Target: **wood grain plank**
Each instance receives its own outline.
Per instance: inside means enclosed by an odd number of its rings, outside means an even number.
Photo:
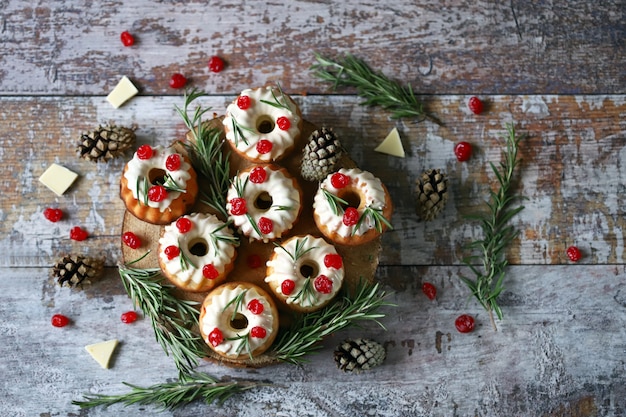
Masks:
[[[620,1],[589,2],[582,0],[563,2],[421,1],[402,0],[386,3],[351,0],[339,2],[293,1],[264,2],[259,0],[243,2],[124,2],[108,1],[89,3],[69,0],[34,5],[30,2],[13,0],[4,2],[0,15],[0,95],[106,95],[124,74],[138,83],[142,95],[174,94],[168,83],[171,74],[182,71],[195,86],[216,94],[234,94],[245,87],[280,81],[286,90],[292,92],[327,93],[329,88],[314,78],[308,69],[314,60],[314,50],[333,57],[353,52],[389,75],[412,85],[422,94],[624,94],[626,86],[625,9]],[[229,64],[221,74],[210,73],[206,62],[214,53],[222,56]],[[118,37],[123,30],[130,30],[137,38],[136,46],[124,48]]]

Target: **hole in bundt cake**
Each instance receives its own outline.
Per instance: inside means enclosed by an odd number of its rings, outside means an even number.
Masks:
[[[317,276],[318,272],[318,268],[316,264],[312,263],[304,263],[300,266],[299,270],[300,274],[305,278]]]
[[[157,168],[153,168],[155,169],[151,169],[148,175],[148,179],[151,184],[156,185],[163,185],[165,182],[166,178],[166,174],[165,170]]]
[[[208,247],[207,242],[202,239],[197,239],[190,242],[189,241],[188,249],[191,254],[201,257],[207,254],[208,250]]]
[[[265,191],[260,193],[257,197],[254,202],[255,207],[261,210],[267,210],[272,206],[273,202],[273,200],[271,196],[268,192]]]
[[[268,116],[261,116],[257,121],[257,129],[260,133],[265,134],[269,133],[273,131],[275,126],[274,122],[272,118]]]
[[[236,313],[234,317],[230,320],[230,325],[232,329],[236,330],[240,330],[245,329],[248,325],[248,321],[246,317],[242,314],[240,313]]]
[[[360,196],[356,192],[352,191],[347,191],[347,192],[338,196],[347,202],[347,206],[346,204],[341,204],[344,209],[348,207],[352,207],[357,208],[360,206],[361,200]]]

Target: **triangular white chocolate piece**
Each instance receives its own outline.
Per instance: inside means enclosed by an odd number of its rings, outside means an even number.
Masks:
[[[90,354],[104,369],[108,369],[110,360],[118,344],[118,340],[115,339],[110,340],[85,346],[85,348]]]
[[[387,136],[379,146],[374,149],[375,151],[393,156],[404,158],[405,154],[398,130],[394,127]]]

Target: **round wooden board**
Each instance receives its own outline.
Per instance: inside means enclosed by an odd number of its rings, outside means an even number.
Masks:
[[[304,121],[301,135],[294,150],[285,158],[275,164],[285,168],[296,178],[302,189],[302,212],[295,225],[281,240],[294,236],[308,234],[323,237],[313,219],[312,203],[319,184],[303,180],[300,174],[300,165],[302,150],[311,134],[316,128],[312,123]],[[345,268],[344,289],[347,294],[352,294],[360,281],[372,282],[377,268],[382,239],[378,238],[359,246],[350,246],[334,245],[343,258]],[[271,290],[264,280],[266,271],[265,264],[274,248],[274,243],[250,242],[244,236],[239,243],[234,269],[229,275],[227,281],[241,281],[255,283],[272,295]],[[131,231],[141,239],[143,245],[137,249],[132,249],[122,244],[121,249],[123,262],[130,262],[142,257],[148,250],[152,251],[144,258],[133,266],[140,268],[158,268],[157,247],[163,226],[147,223],[133,216],[128,210],[124,212],[122,232]],[[276,358],[271,355],[271,351],[255,358],[236,361],[224,358],[207,349],[207,359],[230,366],[241,367],[259,367],[277,363]],[[230,171],[231,179],[239,171],[253,164],[235,154],[226,142],[223,150],[230,153]],[[281,328],[289,325],[292,315],[283,304],[276,300],[279,308]],[[202,302],[207,293],[196,293],[177,291],[181,298]],[[263,266],[253,269],[248,266],[247,259],[253,253],[261,257]],[[204,204],[198,202],[190,212],[211,212]],[[342,167],[356,167],[355,162],[345,155],[341,162]],[[221,117],[208,122],[215,127],[222,129]]]

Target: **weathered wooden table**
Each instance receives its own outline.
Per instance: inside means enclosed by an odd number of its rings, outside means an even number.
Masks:
[[[108,121],[137,126],[138,143],[167,144],[186,132],[174,108],[182,104],[182,92],[167,85],[173,72],[185,73],[191,85],[211,94],[202,102],[219,114],[242,88],[279,83],[299,104],[307,121],[333,127],[356,162],[384,180],[394,200],[393,230],[385,234],[377,277],[397,306],[386,308],[385,331],[372,324],[333,335],[304,367],[282,364],[254,370],[232,369],[204,362],[198,369],[220,378],[241,378],[267,382],[269,386],[241,393],[221,405],[198,402],[160,415],[275,416],[620,416],[626,413],[626,293],[624,197],[626,180],[626,6],[623,1],[507,2],[468,1],[324,2],[97,2],[70,1],[42,2],[0,1],[0,152],[3,168],[1,185],[0,332],[0,416],[87,416],[156,414],[156,406],[116,406],[83,410],[71,403],[86,394],[117,394],[129,391],[123,382],[144,386],[173,380],[178,374],[155,340],[147,319],[126,326],[118,318],[133,307],[117,275],[123,205],[117,196],[124,158],[97,165],[77,158],[75,148],[80,134]],[[525,209],[511,221],[521,233],[506,252],[510,263],[499,302],[504,314],[496,332],[459,277],[471,273],[462,261],[467,243],[482,237],[479,226],[465,217],[481,209],[496,181],[488,162],[500,162],[507,123],[529,136],[521,144],[518,192],[525,197]],[[428,121],[392,120],[386,110],[361,106],[355,90],[334,91],[310,72],[315,52],[337,59],[350,52],[402,84],[410,83],[443,126]],[[65,252],[106,255],[105,276],[82,290],[62,289],[49,279],[52,264]],[[355,376],[337,370],[332,357],[333,348],[346,337],[365,337],[379,341],[388,349],[385,364]],[[413,183],[424,170],[438,167],[449,175],[450,198],[442,215],[430,222],[418,221]],[[80,174],[77,183],[59,198],[37,180],[52,162],[63,165]],[[86,344],[113,338],[122,341],[110,370],[103,369],[83,350]],[[124,74],[137,84],[141,93],[117,110],[104,99]],[[373,151],[393,126],[399,129],[407,154],[404,160]],[[457,161],[452,149],[461,139],[474,144],[474,156],[464,164]],[[464,335],[455,330],[454,319],[463,312],[475,316],[477,328]],[[475,115],[467,109],[467,99],[476,94],[488,104],[483,114]],[[51,223],[41,214],[46,207],[60,207],[66,214],[61,222]],[[213,54],[223,57],[228,66],[220,73],[210,73],[206,63]],[[83,243],[69,239],[69,230],[79,224],[91,234]],[[58,313],[71,317],[71,326],[52,328],[50,318]],[[432,302],[421,291],[422,282],[432,282],[439,291]],[[584,255],[578,263],[571,263],[564,252],[575,244]],[[136,36],[135,46],[123,47],[119,34],[126,29]]]

